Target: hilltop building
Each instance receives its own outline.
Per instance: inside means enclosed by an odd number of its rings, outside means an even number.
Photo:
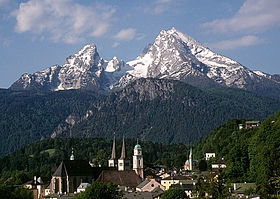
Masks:
[[[248,129],[260,126],[260,122],[258,121],[246,121],[245,123],[239,124],[239,130],[244,129]]]
[[[210,160],[211,158],[215,158],[215,153],[205,153],[205,160]]]
[[[221,161],[220,161],[217,163],[212,163],[211,168],[211,169],[215,171],[215,170],[224,169],[226,168],[226,166],[224,158],[222,158]]]

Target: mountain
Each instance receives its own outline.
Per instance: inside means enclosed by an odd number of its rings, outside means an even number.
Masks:
[[[104,100],[93,103],[84,115],[80,117],[75,117],[75,115],[71,115],[55,129],[51,136],[53,137],[68,137],[71,132],[71,136],[84,137],[104,137],[111,138],[114,132],[119,137],[124,136],[134,138],[139,138],[142,140],[150,140],[156,142],[179,143],[181,142],[186,143],[195,142],[225,122],[232,118],[254,118],[260,121],[280,108],[280,102],[277,100],[266,98],[238,89],[224,88],[218,88],[206,90],[202,90],[182,82],[174,80],[142,78],[136,80],[120,91],[112,93]]]
[[[155,40],[155,42],[147,47],[143,54],[138,57],[134,60],[127,63],[135,69],[128,72],[135,77],[144,77],[163,78],[174,79],[186,82],[194,86],[211,88],[219,85],[227,87],[238,88],[273,97],[280,98],[280,84],[279,79],[274,78],[270,75],[260,72],[261,71],[255,72],[250,70],[234,60],[218,54],[205,47],[197,41],[189,36],[182,33],[174,28],[167,31],[162,30]]]
[[[117,81],[122,76],[121,67],[123,71],[128,67],[124,67],[124,62],[119,60],[115,56],[111,61],[107,61],[100,57],[97,51],[97,48],[95,44],[90,44],[85,46],[79,51],[75,54],[68,57],[65,62],[63,66],[56,65],[39,72],[32,74],[23,74],[10,88],[13,90],[51,90],[55,91],[62,90],[78,89],[97,90],[102,90],[107,89],[109,85]]]
[[[272,75],[266,74],[260,71],[253,71],[243,66],[239,63],[231,59],[216,53],[207,48],[191,37],[182,33],[174,28],[167,30],[162,30],[153,43],[147,46],[141,55],[135,59],[126,63],[115,57],[111,60],[107,61],[100,57],[95,44],[87,45],[77,53],[67,58],[63,66],[55,65],[41,72],[37,72],[33,74],[23,74],[10,88],[14,90],[28,90],[32,89],[55,90],[81,89],[102,90],[106,90],[124,87],[136,79],[143,78],[152,78],[180,80],[201,88],[212,88],[221,86],[226,87],[238,88],[276,98],[280,99],[280,84],[279,75]]]

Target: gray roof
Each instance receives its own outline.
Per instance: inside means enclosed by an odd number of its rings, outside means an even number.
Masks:
[[[88,183],[81,183],[77,189],[85,189],[90,186],[92,185]]]
[[[96,181],[99,182],[101,182],[105,184],[112,183],[114,183],[121,186],[126,186],[132,188],[136,188],[141,182],[142,181],[140,177],[132,170],[123,171],[111,170],[103,170],[100,175]]]
[[[150,182],[150,181],[146,179],[147,180],[145,180],[138,185],[137,188],[141,189],[142,188],[147,184]]]

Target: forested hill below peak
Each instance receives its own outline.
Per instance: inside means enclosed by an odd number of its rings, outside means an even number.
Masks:
[[[43,91],[12,91],[8,89],[2,89],[0,92],[0,156],[11,152],[25,145],[50,136],[51,133],[58,124],[64,120],[69,115],[74,113],[77,115],[83,115],[92,103],[103,96],[102,94],[87,91],[77,90],[61,91],[57,92]]]
[[[277,100],[266,98],[238,89],[219,88],[208,90],[202,90],[179,81],[162,79],[148,79],[136,80],[123,89],[110,95],[104,100],[94,103],[84,116],[72,126],[62,123],[53,133],[54,137],[69,136],[70,130],[73,136],[86,137],[103,137],[112,138],[115,131],[117,137],[123,136],[159,142],[176,143],[180,142],[187,143],[198,141],[201,137],[206,135],[220,125],[233,118],[254,118],[258,120],[262,120],[274,112],[280,109],[280,102]]]

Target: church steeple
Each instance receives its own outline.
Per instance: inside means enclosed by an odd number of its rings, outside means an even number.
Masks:
[[[123,138],[122,147],[121,156],[118,160],[118,170],[120,171],[129,170],[130,168],[130,161],[126,159],[125,143],[124,136]]]
[[[117,159],[116,158],[116,143],[115,134],[114,136],[113,143],[111,156],[111,160]]]
[[[192,151],[192,147],[190,148],[189,161],[189,170],[192,171],[193,169],[193,164],[192,155],[193,157]]]
[[[126,155],[125,150],[125,141],[123,136],[122,148],[121,155],[120,159],[125,159]]]
[[[116,153],[116,143],[115,132],[114,135],[112,149],[111,157],[108,162],[108,166],[111,167],[115,167],[117,166]]]

